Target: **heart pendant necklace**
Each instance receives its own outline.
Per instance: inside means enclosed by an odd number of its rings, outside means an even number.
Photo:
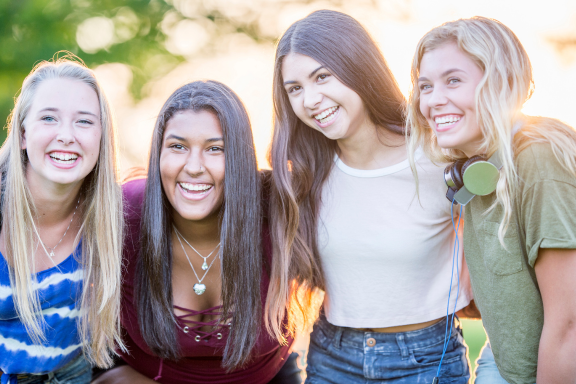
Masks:
[[[191,246],[187,240],[182,236],[175,226],[173,226],[179,242],[188,261],[198,281],[193,287],[194,292],[198,295],[202,295],[206,290],[206,285],[202,283],[207,274],[209,270],[217,259],[216,256],[208,266],[206,259],[210,257],[220,245],[220,242],[209,255],[205,257],[200,254],[195,248]],[[201,279],[199,278],[189,258],[181,240],[181,238],[199,255],[204,259],[203,263],[202,268],[205,272]]]
[[[206,256],[204,256],[197,251],[186,239],[177,229],[175,226],[173,226],[175,231],[179,237],[183,239],[187,245],[199,255],[199,256],[203,258],[203,262],[202,267],[201,265],[202,270],[207,271],[209,268],[209,264],[208,266],[207,260],[215,251],[221,243],[218,243],[218,244],[215,249]]]

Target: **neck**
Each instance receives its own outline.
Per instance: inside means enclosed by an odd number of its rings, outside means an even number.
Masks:
[[[32,199],[37,212],[37,225],[42,226],[51,226],[69,218],[76,207],[78,202],[80,189],[83,180],[73,184],[67,185],[62,185],[51,183],[47,187],[46,183],[38,183],[33,178],[27,177],[27,181]]]
[[[176,212],[173,212],[173,223],[176,228],[185,239],[196,248],[212,248],[220,242],[220,221],[217,214],[213,215],[213,216],[200,221],[193,221],[185,219]]]
[[[384,168],[399,163],[407,158],[406,150],[405,137],[389,131],[387,129],[375,126],[372,122],[367,122],[353,135],[344,139],[337,140],[339,157],[345,164],[353,168],[366,170]]]
[[[456,148],[462,151],[468,158],[479,155],[483,155],[486,153],[484,148],[481,143],[470,143],[470,144],[466,146],[461,148]]]

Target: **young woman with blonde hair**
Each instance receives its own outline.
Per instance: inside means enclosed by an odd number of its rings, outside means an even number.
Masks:
[[[93,73],[82,64],[65,57],[52,62],[40,62],[24,81],[10,118],[8,137],[0,151],[1,198],[0,267],[0,367],[3,383],[88,383],[91,377],[91,365],[110,366],[114,349],[123,345],[119,334],[122,222],[122,195],[116,178],[115,137],[109,106]]]
[[[464,247],[474,294],[489,340],[478,363],[476,383],[574,383],[576,368],[573,357],[576,352],[576,327],[573,319],[576,315],[576,281],[573,277],[576,263],[576,132],[564,123],[550,118],[525,116],[520,112],[524,102],[531,96],[533,85],[531,64],[524,48],[512,31],[498,21],[482,17],[447,22],[429,32],[418,43],[412,67],[413,90],[410,97],[409,120],[412,129],[409,148],[413,166],[417,148],[423,148],[431,159],[456,162],[446,170],[447,184],[451,187],[450,196],[465,205]]]
[[[427,191],[418,198],[406,151],[404,110],[405,100],[377,45],[358,21],[342,13],[324,10],[315,12],[293,24],[278,42],[274,75],[275,127],[270,157],[273,168],[273,189],[270,212],[274,257],[267,312],[271,325],[280,324],[287,306],[291,315],[289,329],[294,329],[296,317],[308,316],[311,320],[311,296],[315,289],[325,289],[324,310],[313,330],[308,354],[307,383],[368,383],[385,381],[389,383],[431,383],[437,376],[441,383],[468,383],[469,371],[466,350],[459,328],[446,321],[448,295],[451,290],[448,312],[452,313],[466,306],[471,300],[464,277],[459,287],[455,276],[451,282],[452,260],[461,260],[462,254],[453,255],[454,236],[449,202],[443,198],[442,168],[420,155],[417,162],[421,175],[421,188]],[[274,330],[280,336],[282,328],[278,326]]]

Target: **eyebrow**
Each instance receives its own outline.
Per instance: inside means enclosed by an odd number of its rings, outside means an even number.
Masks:
[[[44,108],[38,112],[49,111],[58,112],[59,110],[58,108],[48,107],[46,108]],[[85,111],[78,111],[79,114],[85,114],[93,116],[97,118],[99,117],[95,114],[91,112]]]
[[[166,140],[171,139],[175,139],[180,141],[184,141],[186,140],[182,137],[172,134],[168,135],[165,139]]]
[[[310,73],[308,77],[311,78],[313,77],[316,72],[323,68],[325,68],[322,64],[321,66],[317,68]],[[290,84],[294,84],[298,82],[294,81],[286,81],[282,84],[284,84],[284,86]]]
[[[321,66],[317,68],[309,74],[309,78],[313,77],[316,72],[325,67],[322,64]]]
[[[440,76],[440,77],[444,77],[452,73],[457,72],[466,72],[462,70],[456,68],[452,68],[443,72]],[[429,79],[425,77],[419,77],[418,81],[429,81]]]
[[[174,134],[170,134],[164,139],[166,140],[173,139],[181,141],[186,141],[186,139],[184,137],[178,136]],[[209,143],[215,142],[224,141],[222,137],[214,137],[216,138],[212,138],[206,139],[206,142]]]

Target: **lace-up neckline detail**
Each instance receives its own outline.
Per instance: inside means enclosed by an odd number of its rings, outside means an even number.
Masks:
[[[225,344],[225,340],[224,335],[227,335],[231,327],[231,321],[227,321],[223,325],[220,319],[221,318],[223,305],[219,305],[214,307],[199,311],[194,310],[177,306],[173,306],[176,309],[186,313],[175,317],[181,324],[181,328],[183,332],[193,338],[196,342],[205,341],[205,342],[213,340],[217,343]],[[206,322],[194,320],[189,317],[199,316],[211,316],[215,319]],[[204,331],[200,329],[204,327],[210,327],[211,331]]]

